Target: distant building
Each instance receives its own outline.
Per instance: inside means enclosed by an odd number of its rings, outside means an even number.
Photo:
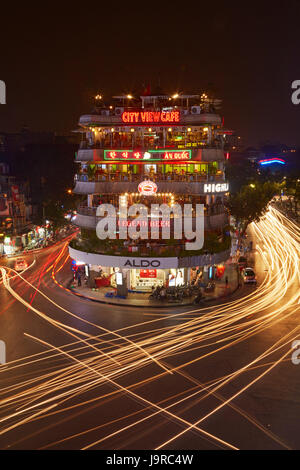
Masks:
[[[211,278],[218,264],[226,262],[230,255],[230,236],[224,232],[230,221],[224,203],[229,191],[229,186],[224,173],[225,158],[224,143],[227,131],[223,128],[222,119],[218,112],[222,100],[213,100],[204,95],[175,95],[171,97],[164,95],[143,95],[132,101],[132,95],[114,96],[111,106],[99,107],[91,113],[80,116],[78,129],[83,137],[75,158],[80,167],[75,179],[74,193],[86,197],[86,202],[79,205],[73,224],[81,229],[80,236],[69,248],[70,256],[76,263],[84,264],[91,285],[99,270],[107,276],[107,284],[120,289],[151,293],[152,288],[163,285],[173,286],[198,280]],[[154,226],[158,228],[157,237],[137,240],[128,237],[123,241],[119,232],[135,227],[137,222],[132,217],[126,222],[118,220],[115,235],[104,244],[102,240],[96,238],[96,228],[100,218],[97,211],[104,204],[110,204],[118,211],[118,203],[129,208],[139,203],[150,209],[152,204],[163,205],[171,212],[175,205],[181,210],[186,204],[193,205],[194,212],[197,204],[204,204],[204,228],[206,239],[216,241],[193,252],[186,248],[185,237],[175,239],[173,235],[166,241],[163,235],[164,227],[169,227],[172,233],[176,220],[183,218],[183,211],[178,217],[174,216],[168,221],[147,219],[145,223],[148,236]],[[191,221],[195,226],[198,217],[192,214]]]
[[[7,233],[15,234],[19,233],[29,225],[32,212],[31,206],[27,198],[28,192],[25,184],[9,173],[9,166],[5,163],[0,163],[0,222],[1,230]]]

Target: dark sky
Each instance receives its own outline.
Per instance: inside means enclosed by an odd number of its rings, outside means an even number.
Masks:
[[[291,103],[291,82],[300,78],[300,2],[292,0],[281,2],[220,2],[206,2],[160,2],[123,2],[121,7],[117,2],[100,2],[94,5],[88,2],[55,5],[21,6],[17,3],[5,11],[1,8],[0,55],[0,78],[7,84],[7,105],[0,105],[0,131],[18,131],[25,123],[33,130],[54,130],[62,132],[76,128],[78,116],[90,110],[93,95],[98,91],[105,96],[138,90],[144,83],[150,82],[153,87],[159,84],[170,94],[177,91],[204,92],[213,85],[217,96],[223,100],[222,112],[226,127],[237,131],[249,145],[268,141],[300,146],[300,105],[296,106]]]

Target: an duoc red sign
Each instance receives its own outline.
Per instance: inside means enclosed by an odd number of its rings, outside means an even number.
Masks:
[[[186,160],[190,158],[190,154],[189,151],[180,151],[176,152],[172,151],[174,152],[165,152],[163,156],[163,159],[166,160]]]
[[[159,111],[142,111],[132,112],[134,111],[126,112],[128,111],[122,113],[122,120],[124,123],[137,124],[148,124],[152,123],[170,124],[175,123],[175,124],[180,122],[180,111],[171,111],[167,112]]]
[[[155,269],[141,269],[140,272],[140,278],[156,278],[157,276],[157,270]]]
[[[191,159],[191,150],[173,151],[157,151],[159,150],[153,151],[149,150],[145,152],[137,150],[104,150],[104,160],[146,160],[150,161],[175,160],[187,160]]]

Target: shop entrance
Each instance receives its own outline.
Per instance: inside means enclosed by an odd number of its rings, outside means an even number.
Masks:
[[[165,274],[164,270],[150,269],[132,269],[131,272],[131,286],[133,290],[151,292],[153,287],[162,286],[165,281]]]

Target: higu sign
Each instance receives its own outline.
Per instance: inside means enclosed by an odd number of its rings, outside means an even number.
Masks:
[[[223,192],[228,192],[229,188],[229,184],[227,183],[207,183],[205,184],[204,185],[204,193],[213,193],[218,192],[216,193]]]
[[[180,123],[180,112],[178,111],[162,112],[164,111],[140,111],[132,112],[134,111],[128,112],[127,111],[122,113],[122,121],[125,123],[146,125],[155,123],[162,124],[173,124]]]

